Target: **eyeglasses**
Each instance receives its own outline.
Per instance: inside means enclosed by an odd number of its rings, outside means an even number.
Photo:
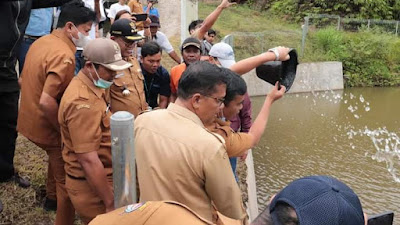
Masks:
[[[136,43],[137,41],[128,40],[126,37],[121,37],[121,38],[123,41],[126,47],[130,47]]]
[[[203,96],[211,98],[215,100],[216,100],[219,106],[220,106],[224,103],[225,99],[226,98],[219,98],[211,96],[205,95]]]

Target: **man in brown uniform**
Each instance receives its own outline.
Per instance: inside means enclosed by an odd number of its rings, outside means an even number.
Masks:
[[[146,101],[144,87],[144,77],[141,71],[140,65],[137,59],[132,56],[133,50],[137,42],[143,38],[142,36],[137,34],[135,23],[127,19],[119,19],[112,24],[110,32],[111,36],[111,39],[118,43],[121,49],[121,54],[124,60],[132,64],[133,66],[122,71],[123,75],[117,77],[110,89],[111,107],[112,112],[123,111],[127,111],[131,113],[136,117],[143,111],[147,109],[148,106]]]
[[[110,128],[110,118],[111,114],[106,98],[105,89],[110,87],[117,71],[125,69],[132,65],[122,60],[118,44],[111,40],[103,38],[99,38],[89,42],[83,51],[83,55],[86,61],[84,67],[72,81],[66,90],[62,98],[58,115],[58,119],[60,126],[63,145],[63,158],[65,162],[66,178],[66,187],[71,200],[74,206],[84,223],[88,223],[96,216],[114,209],[114,199],[112,189],[111,135]]]
[[[171,103],[168,108],[154,111],[140,115],[135,121],[135,144],[140,192],[140,201],[150,201],[171,200],[183,203],[208,221],[216,221],[213,217],[214,207],[225,216],[235,219],[245,220],[246,215],[242,206],[240,191],[232,174],[223,139],[219,136],[206,130],[203,124],[208,124],[214,121],[216,115],[223,105],[226,86],[225,69],[205,62],[196,62],[188,67],[180,80],[178,88],[178,97],[175,103]]]
[[[74,211],[65,188],[65,178],[64,163],[61,153],[61,141],[60,130],[57,118],[59,103],[64,92],[74,75],[75,61],[75,43],[90,31],[92,23],[95,19],[95,13],[81,3],[73,2],[62,7],[57,27],[59,27],[50,34],[38,39],[31,47],[27,54],[25,64],[22,73],[21,99],[17,130],[23,135],[40,147],[45,150],[49,158],[47,188],[47,199],[57,200],[57,211],[56,224],[72,224]]]

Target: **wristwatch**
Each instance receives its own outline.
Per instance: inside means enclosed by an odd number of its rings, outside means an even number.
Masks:
[[[280,57],[278,49],[276,47],[274,48],[268,49],[268,52],[273,52],[275,55],[275,60],[273,61],[279,61],[279,55]]]

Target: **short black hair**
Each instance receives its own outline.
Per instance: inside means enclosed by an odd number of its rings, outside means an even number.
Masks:
[[[247,91],[247,86],[243,78],[234,72],[228,69],[226,71],[226,76],[229,78],[226,90],[226,94],[224,104],[227,105],[238,95],[245,95],[245,94]]]
[[[179,81],[177,93],[177,96],[185,100],[197,93],[207,96],[209,96],[216,92],[216,85],[227,84],[228,80],[226,76],[225,68],[220,68],[215,65],[209,63],[205,61],[197,61],[187,67]]]
[[[125,10],[120,10],[120,12],[119,10],[115,16],[114,21],[119,20],[117,19],[121,19],[119,18],[124,14],[128,13],[130,16],[131,14],[129,11]]]
[[[76,26],[92,21],[96,22],[96,15],[94,11],[86,7],[85,6],[83,2],[79,0],[74,0],[68,3],[67,3],[62,6],[57,25],[57,28],[61,28],[64,27],[67,22],[71,22]]]
[[[207,33],[209,35],[213,34],[216,35],[216,31],[212,29],[209,29]]]
[[[150,41],[143,44],[141,51],[141,54],[142,58],[143,58],[149,55],[151,56],[156,54],[160,52],[161,52],[161,47],[154,41]]]
[[[284,202],[278,202],[275,207],[274,210],[275,211],[270,214],[272,214],[271,216],[274,224],[289,225],[298,225],[299,223],[297,216],[293,207],[292,207],[288,204]],[[295,216],[293,216],[293,211]]]
[[[203,20],[202,20],[198,19],[200,20],[195,20],[190,23],[188,27],[189,34],[191,32],[189,31],[196,29],[196,25],[197,26],[202,23],[203,23]]]

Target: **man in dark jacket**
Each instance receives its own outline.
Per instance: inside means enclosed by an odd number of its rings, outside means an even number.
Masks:
[[[15,149],[15,142],[17,135],[16,129],[18,110],[19,88],[16,69],[17,51],[19,47],[21,38],[23,37],[28,22],[31,9],[36,8],[54,7],[59,6],[72,0],[7,0],[5,1],[0,1],[0,30],[4,31],[0,39],[0,103],[1,107],[0,114],[0,182],[4,182],[13,180],[22,187],[29,187],[30,183],[18,175],[14,170],[13,160]]]

